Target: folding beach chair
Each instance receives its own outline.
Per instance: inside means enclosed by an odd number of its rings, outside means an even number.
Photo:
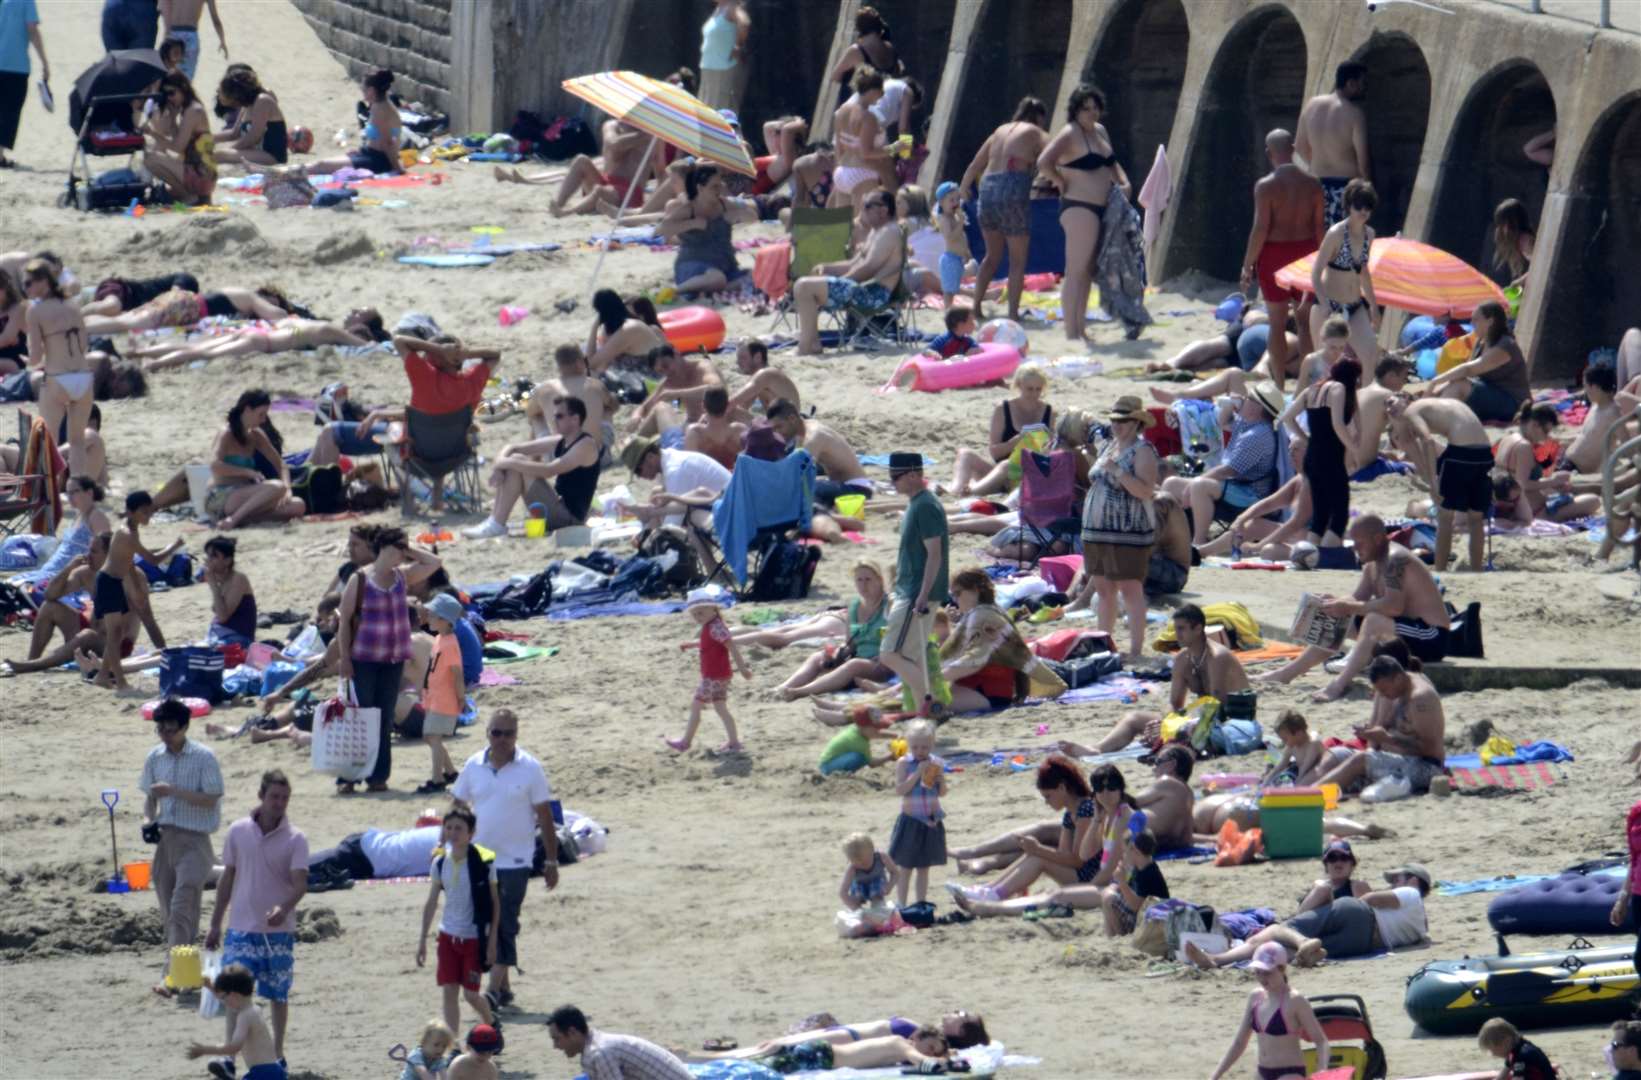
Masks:
[[[791,211],[791,242],[792,254],[788,275],[789,283],[809,274],[820,264],[842,261],[848,258],[853,222],[853,210],[849,207],[832,208],[799,208]],[[795,303],[790,288],[776,308],[776,318],[769,334],[795,335],[798,331]]]
[[[449,413],[433,414],[406,408],[404,440],[399,444],[396,480],[401,492],[401,512],[406,515],[414,513],[416,498],[413,481],[420,480],[432,490],[447,483],[446,496],[454,498],[456,512],[475,512],[481,504],[477,429],[473,426],[473,409],[469,407]]]
[[[801,547],[794,553],[796,538],[809,528],[812,521],[816,466],[809,452],[800,448],[775,463],[743,454],[738,456],[731,481],[713,507],[713,532],[696,528],[696,536],[704,548],[716,553],[716,562],[707,569],[707,580],[721,578],[743,599],[751,597],[760,579],[766,577],[766,570],[790,569],[800,581],[798,598],[805,592],[819,558],[819,548]],[[783,569],[771,560],[800,558],[802,565]]]
[[[57,458],[54,439],[43,423],[19,408],[18,417],[20,459],[17,474],[0,476],[0,536],[31,532],[43,535],[54,534],[59,520],[56,479],[53,459]]]
[[[844,351],[873,351],[898,349],[915,339],[915,332],[907,329],[911,324],[911,311],[919,300],[913,291],[906,286],[905,269],[911,256],[902,231],[902,265],[888,299],[882,306],[868,307],[851,306],[840,310],[824,311],[839,334],[839,348]]]

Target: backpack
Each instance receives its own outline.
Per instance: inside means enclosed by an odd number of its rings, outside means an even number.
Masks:
[[[223,679],[225,668],[225,655],[215,647],[193,647],[165,648],[159,673],[160,695],[168,697],[197,697],[216,705],[224,700]]]
[[[696,549],[683,529],[678,526],[662,525],[648,531],[639,538],[638,549],[639,554],[663,564],[664,581],[669,591],[683,593],[701,584],[705,579]]]
[[[1471,602],[1462,614],[1451,604],[1447,604],[1451,627],[1448,639],[1448,656],[1465,658],[1484,658],[1484,652],[1480,602]]]
[[[348,507],[345,484],[339,465],[311,466],[305,468],[300,476],[292,479],[292,493],[305,502],[308,514],[332,514],[346,511]]]
[[[776,602],[806,598],[821,555],[820,548],[780,537],[773,537],[765,542],[758,555],[758,564],[747,598],[759,602]]]

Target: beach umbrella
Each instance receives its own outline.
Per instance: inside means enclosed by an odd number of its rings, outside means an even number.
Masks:
[[[1491,300],[1508,307],[1502,289],[1485,274],[1448,252],[1412,239],[1395,237],[1375,239],[1368,262],[1375,295],[1381,305],[1435,317],[1469,317],[1480,303]],[[1276,282],[1288,289],[1311,292],[1311,276],[1315,252],[1276,271]]]
[[[88,110],[97,98],[131,100],[167,73],[158,51],[151,49],[110,51],[85,70],[75,81],[70,98],[68,118],[71,129],[79,133]]]
[[[631,71],[613,71],[567,79],[561,84],[567,92],[652,137],[636,174],[640,178],[646,176],[657,142],[666,142],[689,156],[753,177],[757,172],[739,136],[721,114],[681,88]],[[611,229],[617,228],[634,194],[643,192],[642,179],[630,185]],[[604,244],[592,275],[595,284],[608,246]]]

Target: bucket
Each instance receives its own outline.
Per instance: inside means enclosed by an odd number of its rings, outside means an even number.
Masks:
[[[547,531],[545,518],[532,516],[525,519],[524,528],[524,534],[527,538],[538,539],[546,538]]]
[[[195,946],[174,946],[171,951],[169,972],[166,977],[166,983],[171,989],[182,991],[199,989],[203,984],[202,961],[200,952]]]
[[[125,877],[131,890],[138,891],[147,889],[150,885],[151,869],[151,863],[147,859],[125,863],[123,869]]]
[[[853,518],[859,518],[863,512],[866,501],[865,495],[859,494],[848,494],[837,496],[834,500],[834,507],[840,516]]]
[[[1340,785],[1332,783],[1320,784],[1324,799],[1324,810],[1330,811],[1337,809],[1340,795]]]
[[[209,516],[206,507],[206,500],[211,484],[212,474],[210,464],[191,463],[184,466],[184,470],[189,492],[189,496],[196,518],[205,518]]]

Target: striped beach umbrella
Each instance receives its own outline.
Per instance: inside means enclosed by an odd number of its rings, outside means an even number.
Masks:
[[[1394,237],[1375,239],[1368,262],[1375,295],[1381,305],[1439,318],[1451,315],[1461,318],[1470,317],[1477,306],[1489,299],[1509,308],[1502,289],[1482,272],[1448,252],[1416,240]],[[1276,282],[1288,289],[1310,293],[1314,252],[1276,271]]]
[[[561,84],[566,91],[606,113],[673,146],[688,155],[749,176],[756,176],[756,169],[739,137],[720,113],[681,88],[631,71],[613,71],[567,79]]]

